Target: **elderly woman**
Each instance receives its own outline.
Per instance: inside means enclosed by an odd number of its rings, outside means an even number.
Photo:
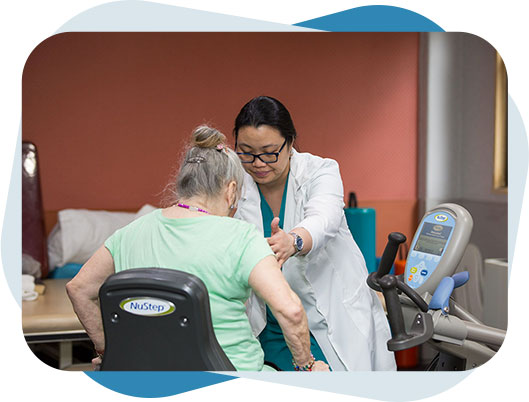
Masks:
[[[67,284],[67,291],[75,311],[95,346],[97,353],[103,355],[105,347],[101,316],[98,304],[98,290],[109,275],[126,269],[148,267],[175,268],[196,275],[205,283],[209,294],[213,327],[219,343],[236,369],[258,371],[264,369],[264,354],[258,341],[252,333],[245,311],[245,304],[251,289],[267,303],[282,329],[287,344],[293,356],[292,364],[299,370],[329,370],[326,364],[315,360],[311,353],[307,319],[300,300],[287,284],[272,251],[263,237],[252,225],[232,218],[241,190],[244,173],[239,159],[235,152],[225,146],[225,135],[204,125],[194,131],[192,145],[185,156],[176,183],[177,200],[172,207],[153,211],[114,233],[83,267],[77,276]]]

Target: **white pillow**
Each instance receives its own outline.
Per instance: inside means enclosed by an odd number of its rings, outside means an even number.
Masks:
[[[105,241],[111,235],[118,229],[133,221],[136,215],[135,213],[100,211],[81,209],[65,209],[58,212],[58,221],[48,238],[48,252],[50,271],[58,266],[62,266],[68,263],[73,263],[84,264]]]

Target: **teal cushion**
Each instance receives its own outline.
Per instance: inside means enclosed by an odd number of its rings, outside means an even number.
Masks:
[[[83,264],[70,263],[60,267],[56,267],[49,275],[48,278],[57,279],[73,278],[79,271],[81,268]]]

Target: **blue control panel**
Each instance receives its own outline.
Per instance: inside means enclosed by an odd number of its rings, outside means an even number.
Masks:
[[[438,211],[425,216],[411,245],[410,252],[408,256],[404,277],[406,284],[415,289],[425,283],[435,270],[442,259],[453,233],[456,222],[454,218],[446,212]]]

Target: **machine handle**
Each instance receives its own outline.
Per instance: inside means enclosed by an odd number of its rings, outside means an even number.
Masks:
[[[382,291],[385,300],[388,319],[392,335],[392,338],[387,342],[388,350],[393,351],[403,350],[415,346],[422,344],[431,338],[433,334],[433,324],[432,317],[426,313],[428,310],[428,306],[424,300],[410,287],[400,280],[394,275],[389,274],[400,245],[406,241],[406,237],[402,233],[396,232],[391,232],[388,237],[388,241],[383,254],[377,271],[370,274],[367,279],[367,283],[373,290]],[[418,313],[411,328],[409,333],[406,332],[401,304],[397,289],[405,293],[423,311]]]
[[[399,280],[397,284],[398,289],[402,291],[405,294],[417,305],[420,310],[424,312],[428,312],[429,307],[428,305],[420,295],[408,285],[404,282]]]
[[[386,275],[379,279],[378,282],[382,290],[385,299],[388,315],[388,319],[392,335],[392,338],[387,342],[388,350],[393,351],[398,351],[407,349],[421,344],[429,340],[433,336],[434,328],[433,320],[431,315],[425,312],[420,312],[416,315],[409,332],[406,332],[404,322],[401,304],[397,292],[397,288],[402,282],[398,280],[396,276],[392,275]],[[424,305],[426,303],[417,295]],[[417,293],[412,290],[413,293]]]
[[[378,267],[378,270],[370,274],[367,279],[367,283],[373,290],[378,291],[382,291],[378,283],[379,278],[381,278],[389,273],[394,262],[400,245],[406,241],[406,236],[399,232],[393,232],[388,235],[388,241],[385,248]]]
[[[452,279],[453,278],[455,283],[454,286],[456,288],[461,286],[465,284],[469,279],[469,272],[467,271],[463,271],[452,275]]]
[[[439,284],[435,291],[429,304],[429,308],[433,310],[441,310],[443,315],[447,315],[449,311],[449,299],[454,289],[455,285],[455,280],[451,277],[444,277]]]
[[[406,236],[399,232],[393,232],[388,235],[388,241],[384,250],[377,272],[377,278],[381,278],[389,273],[394,262],[399,248],[400,244],[406,242]]]
[[[393,275],[385,275],[377,281],[382,290],[386,305],[387,314],[392,336],[392,340],[402,342],[402,341],[410,338],[411,336],[406,333],[401,305],[397,291],[398,279]]]
[[[429,308],[433,310],[441,309],[443,315],[447,315],[449,311],[449,300],[454,289],[465,284],[469,279],[469,275],[468,271],[463,271],[453,275],[452,277],[446,277],[442,279],[435,291],[429,304]]]

